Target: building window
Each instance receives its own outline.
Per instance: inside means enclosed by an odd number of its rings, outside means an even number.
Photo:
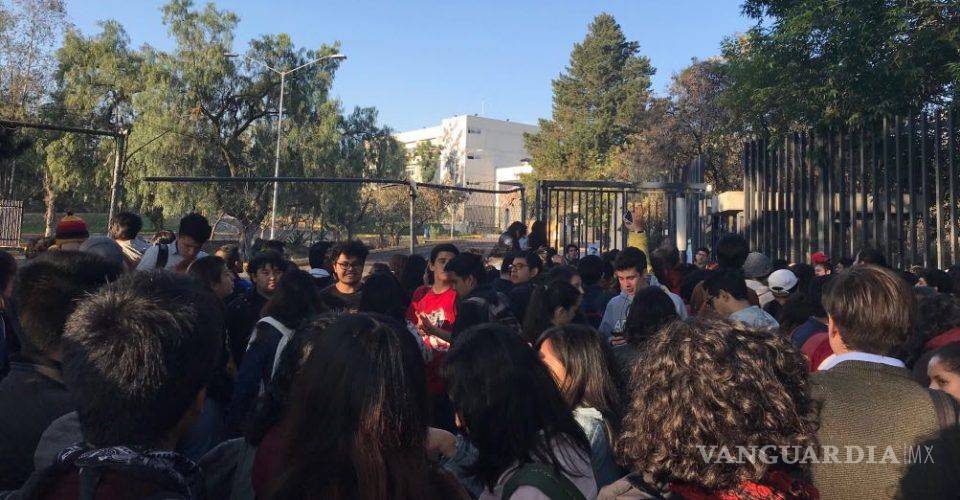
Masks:
[[[481,134],[481,130],[480,129],[472,128],[468,128],[467,130],[468,134]]]

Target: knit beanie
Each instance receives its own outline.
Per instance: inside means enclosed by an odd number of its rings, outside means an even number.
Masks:
[[[72,212],[68,211],[66,216],[61,219],[57,224],[55,228],[55,234],[56,244],[60,244],[77,241],[82,241],[88,238],[89,234],[87,226],[85,222],[82,218],[75,216]]]

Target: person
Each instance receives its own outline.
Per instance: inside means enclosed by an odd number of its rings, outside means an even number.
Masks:
[[[267,251],[273,251],[285,258],[286,256],[286,245],[282,240],[271,239],[265,240],[259,239],[254,244],[254,248],[256,249],[256,253]]]
[[[19,328],[16,319],[16,309],[13,303],[14,285],[18,267],[15,258],[8,252],[0,249],[0,381],[6,376],[9,371],[10,356],[20,351],[20,345],[18,332]]]
[[[776,330],[780,325],[773,317],[758,306],[750,303],[747,297],[747,286],[742,274],[733,270],[715,273],[704,280],[704,286],[709,294],[712,308],[724,317],[742,324],[747,328],[766,330]]]
[[[772,271],[772,263],[770,258],[765,255],[758,252],[750,252],[742,267],[746,285],[751,290],[756,294],[761,308],[774,300],[774,297],[766,283],[768,277]]]
[[[227,305],[227,313],[226,317],[229,348],[232,359],[237,366],[241,364],[254,328],[261,316],[261,311],[275,291],[287,265],[280,255],[272,251],[267,251],[256,255],[250,261],[248,267],[248,273],[253,282],[253,288],[249,291],[232,299]]]
[[[455,440],[451,435],[440,448],[442,463],[463,481],[478,480],[481,485],[480,491],[473,491],[481,500],[535,498],[594,498],[598,492],[591,462],[590,444],[545,364],[540,361],[536,352],[512,330],[502,325],[484,324],[466,330],[455,341],[445,360],[443,371],[456,412],[461,433]],[[544,482],[554,485],[559,494],[552,495],[542,490]],[[545,477],[547,481],[533,481]]]
[[[580,260],[577,267],[582,280],[583,294],[581,309],[588,324],[595,328],[599,328],[605,308],[611,297],[609,293],[601,284],[604,266],[603,262],[599,256],[587,255]]]
[[[314,243],[310,246],[308,254],[308,261],[310,268],[308,272],[312,276],[317,287],[321,290],[333,284],[333,278],[329,270],[328,253],[333,243],[321,240]]]
[[[55,229],[54,242],[50,249],[63,251],[78,250],[81,244],[90,236],[86,222],[81,218],[69,210],[64,217],[56,224]]]
[[[144,253],[150,245],[138,235],[142,229],[143,223],[141,216],[127,211],[123,211],[118,213],[110,220],[108,230],[108,236],[116,242],[122,250],[126,271],[135,271]]]
[[[449,343],[443,338],[448,338],[456,319],[456,305],[457,295],[450,282],[451,277],[445,266],[461,253],[455,245],[447,243],[434,246],[431,251],[428,268],[433,277],[433,285],[423,285],[414,291],[406,316],[409,321],[416,325],[424,340],[434,351],[444,352],[449,349]],[[435,369],[439,370],[439,365],[434,365]],[[431,378],[428,371],[428,381]],[[433,331],[438,328],[441,332]]]
[[[224,299],[224,303],[228,304],[237,297],[252,291],[254,286],[251,281],[241,278],[240,274],[244,273],[243,264],[241,259],[238,245],[234,244],[228,244],[220,246],[216,251],[215,255],[223,260],[228,270],[231,274],[233,282],[233,294]],[[251,275],[255,273],[251,270]]]
[[[536,340],[535,347],[552,374],[564,399],[573,410],[574,417],[586,435],[591,447],[591,462],[598,490],[622,477],[621,469],[616,465],[613,454],[613,445],[618,435],[623,412],[620,394],[620,384],[616,377],[610,347],[594,329],[583,325],[562,325],[548,329]]]
[[[960,343],[960,301],[950,295],[940,293],[919,297],[917,301],[918,309],[918,320],[914,333],[904,345],[902,352],[902,359],[908,367],[912,367],[914,378],[922,385],[929,385],[930,380],[927,375],[929,360],[937,349],[953,343]]]
[[[537,286],[533,292],[523,323],[523,337],[532,344],[536,342],[544,332],[552,327],[567,325],[571,323],[577,314],[582,298],[582,292],[567,281],[553,281],[544,286]]]
[[[228,297],[233,294],[234,286],[233,274],[227,266],[226,262],[218,256],[214,255],[209,255],[194,261],[188,269],[188,274],[200,281],[204,288],[213,293],[222,302]]]
[[[22,498],[126,498],[141,497],[194,499],[203,497],[201,471],[193,461],[173,451],[186,429],[190,428],[203,406],[205,388],[220,350],[219,340],[223,330],[223,316],[216,304],[216,298],[193,279],[162,271],[129,274],[81,302],[67,324],[63,339],[63,380],[76,401],[83,441],[60,452],[54,465],[33,474],[20,491]]]
[[[364,267],[369,251],[365,244],[358,240],[354,240],[340,243],[333,248],[331,255],[334,265],[334,271],[336,278],[336,283],[322,290],[321,295],[328,308],[336,311],[349,312],[358,312],[362,294],[361,283]]]
[[[176,235],[173,231],[167,230],[158,230],[154,235],[150,242],[151,245],[168,245],[173,243],[176,239]]]
[[[445,269],[449,276],[451,286],[457,295],[457,314],[449,338],[454,339],[462,332],[470,327],[485,323],[499,323],[519,334],[521,330],[520,324],[512,312],[504,295],[496,292],[485,280],[483,257],[470,253],[461,253],[448,262]],[[434,331],[435,335],[443,337],[446,333]]]
[[[410,256],[405,254],[393,254],[388,260],[387,264],[389,268],[391,273],[399,279],[399,278],[408,262]]]
[[[791,295],[796,292],[798,280],[795,274],[788,269],[779,269],[770,274],[767,280],[767,286],[774,299],[766,304],[762,309],[775,318],[779,318],[781,312]]]
[[[364,278],[362,283],[365,293],[361,297],[360,312],[380,315],[395,322],[395,326],[399,329],[409,332],[416,341],[424,362],[431,362],[432,350],[427,346],[413,322],[409,321],[405,316],[409,305],[408,297],[397,278],[391,273],[372,273]]]
[[[534,289],[535,282],[543,270],[543,262],[536,252],[526,250],[515,255],[511,265],[510,281],[514,284],[507,296],[514,315],[518,319],[525,318],[527,307]]]
[[[934,351],[926,367],[928,377],[930,381],[929,385],[930,389],[939,390],[947,393],[960,403],[960,343],[950,343]]]
[[[833,272],[838,273],[842,272],[846,269],[849,269],[853,264],[853,259],[849,257],[841,257],[837,262],[834,267]]]
[[[119,265],[126,271],[127,269],[125,264],[123,252],[119,245],[112,239],[107,236],[92,236],[84,241],[80,246],[78,250],[82,252],[95,254],[112,263]]]
[[[823,307],[823,292],[832,278],[829,276],[815,277],[801,297],[802,301],[809,311],[809,316],[807,320],[791,332],[786,332],[794,345],[799,348],[803,349],[804,345],[813,337],[818,334],[825,334],[827,331],[827,317],[826,312]],[[823,340],[827,337],[822,336]]]
[[[292,268],[286,270],[280,279],[275,292],[263,307],[260,318],[256,323],[248,342],[248,346],[238,369],[229,415],[229,428],[236,430],[241,426],[255,402],[257,396],[270,381],[275,371],[279,355],[295,330],[303,323],[325,311],[311,276],[303,270]]]
[[[824,461],[812,464],[813,481],[824,498],[942,498],[949,495],[937,489],[945,486],[936,477],[937,463],[922,464],[931,473],[922,490],[902,490],[909,446],[918,445],[943,427],[938,412],[940,401],[953,402],[944,393],[932,393],[912,380],[902,361],[889,355],[906,341],[915,322],[916,310],[910,287],[889,269],[862,263],[832,278],[822,297],[828,320],[828,337],[833,353],[811,377],[811,394],[821,405],[817,438],[821,447],[843,447],[868,444],[883,453],[887,460],[867,462]],[[958,453],[955,442],[949,453]],[[953,420],[945,425],[956,424],[955,412]]]
[[[137,270],[165,269],[177,272],[185,273],[190,264],[196,259],[207,255],[202,250],[202,246],[211,238],[212,228],[205,217],[197,213],[190,213],[181,218],[176,238],[173,244],[161,243],[156,244],[147,249],[137,266]]]
[[[833,271],[831,260],[824,252],[816,252],[811,255],[811,264],[814,268],[816,277],[830,275]]]
[[[678,268],[680,264],[680,260],[679,251],[673,247],[661,246],[653,251],[650,256],[651,266],[653,268],[654,274],[660,284],[666,286],[673,294],[679,294],[683,278]]]
[[[280,446],[285,449],[276,473],[269,478],[266,498],[394,498],[398,499],[467,498],[455,479],[430,462],[428,455],[427,399],[423,364],[412,337],[375,316],[361,314],[342,317],[327,328],[311,351],[293,388],[292,404],[284,423],[288,430]]]
[[[626,318],[622,335],[625,341],[613,346],[614,361],[621,379],[625,383],[629,382],[632,376],[634,366],[645,344],[662,328],[671,322],[679,319],[674,303],[663,290],[658,287],[647,287],[637,292],[633,299]]]
[[[918,281],[916,284],[917,287],[928,287],[942,294],[953,294],[953,280],[946,272],[938,269],[928,268],[921,268],[918,273]]]
[[[603,489],[598,497],[603,500],[622,498],[764,498],[820,499],[808,478],[809,464],[796,458],[815,443],[816,409],[809,393],[803,356],[782,337],[744,328],[740,325],[723,320],[699,317],[689,322],[673,322],[650,339],[637,364],[637,382],[615,450],[631,474]],[[765,447],[766,460],[737,460],[739,449]],[[716,457],[720,452],[733,454],[731,460]],[[859,483],[850,483],[852,488],[864,487]]]
[[[711,273],[733,270],[742,271],[744,265],[749,254],[749,246],[746,240],[741,235],[732,233],[724,235],[717,243],[715,253],[717,266]],[[695,286],[691,295],[690,307],[699,317],[717,313],[711,307],[709,297],[702,281]],[[755,305],[761,305],[757,293],[748,287],[748,300]]]
[[[425,276],[429,266],[427,260],[419,255],[415,254],[409,256],[405,265],[401,273],[396,276],[404,292],[408,302],[414,292],[419,288],[425,284]]]
[[[881,250],[870,247],[864,247],[858,252],[853,265],[873,265],[881,267],[887,267],[887,262],[885,257]]]
[[[507,295],[514,286],[510,278],[512,265],[515,253],[510,252],[503,256],[499,270],[499,275],[492,283],[493,288],[499,293]]]
[[[95,255],[72,251],[46,252],[19,269],[14,294],[18,309],[20,324],[19,335],[20,351],[10,357],[9,373],[0,382],[0,491],[16,489],[28,478],[33,469],[33,454],[43,431],[56,419],[76,409],[76,400],[64,384],[61,361],[64,345],[63,334],[65,325],[80,299],[121,275],[123,269]]]
[[[563,260],[564,265],[572,266],[576,266],[579,261],[580,257],[580,249],[578,245],[570,243],[570,244],[565,245],[564,249]]]
[[[520,250],[531,250],[535,252],[550,246],[549,241],[546,223],[540,219],[532,223],[530,233],[528,240],[527,248],[523,248]]]
[[[624,326],[629,308],[637,291],[648,286],[648,279],[646,275],[647,265],[646,255],[640,250],[633,247],[628,247],[619,254],[614,262],[615,274],[620,286],[620,294],[610,300],[606,306],[599,330],[606,338],[622,336]],[[674,303],[678,315],[682,320],[688,315],[685,306],[679,297],[668,290],[663,290]]]
[[[525,225],[519,221],[513,221],[508,227],[499,237],[496,245],[494,249],[494,253],[501,255],[511,252],[521,252],[520,239],[526,236],[527,230]]]
[[[699,247],[694,256],[694,265],[698,268],[703,270],[707,269],[710,263],[710,249],[706,247]]]

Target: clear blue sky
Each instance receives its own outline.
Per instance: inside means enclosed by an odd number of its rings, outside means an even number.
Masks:
[[[739,0],[631,0],[609,1],[561,0],[467,1],[385,0],[373,1],[219,0],[217,6],[237,13],[241,19],[237,33],[237,50],[242,50],[250,39],[263,34],[288,32],[296,45],[314,48],[325,42],[342,41],[342,52],[349,57],[337,74],[333,90],[348,109],[355,105],[374,106],[380,110],[381,122],[399,131],[438,124],[443,117],[479,113],[489,117],[531,123],[551,115],[551,81],[566,67],[573,44],[583,39],[592,17],[604,11],[614,15],[629,39],[637,41],[658,72],[653,80],[655,93],[664,93],[672,75],[690,63],[691,57],[704,58],[718,54],[722,38],[747,29],[752,22],[740,14]],[[145,42],[162,49],[172,47],[161,19],[162,0],[67,0],[68,13],[73,23],[85,33],[95,33],[97,20],[116,18],[126,29],[135,47]]]

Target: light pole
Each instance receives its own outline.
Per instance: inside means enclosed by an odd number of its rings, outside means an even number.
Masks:
[[[231,57],[241,57],[246,60],[260,65],[269,70],[279,75],[281,79],[280,83],[281,87],[278,112],[277,135],[274,178],[279,178],[279,167],[282,132],[283,107],[285,80],[286,75],[290,74],[324,60],[336,60],[341,61],[346,59],[345,55],[339,53],[320,57],[296,67],[288,70],[282,71],[270,66],[264,62],[245,55],[241,55],[232,53],[228,53],[224,56]],[[275,227],[278,197],[278,192],[279,182],[275,180],[273,188],[273,195],[271,212],[270,239],[274,239],[275,235]]]

